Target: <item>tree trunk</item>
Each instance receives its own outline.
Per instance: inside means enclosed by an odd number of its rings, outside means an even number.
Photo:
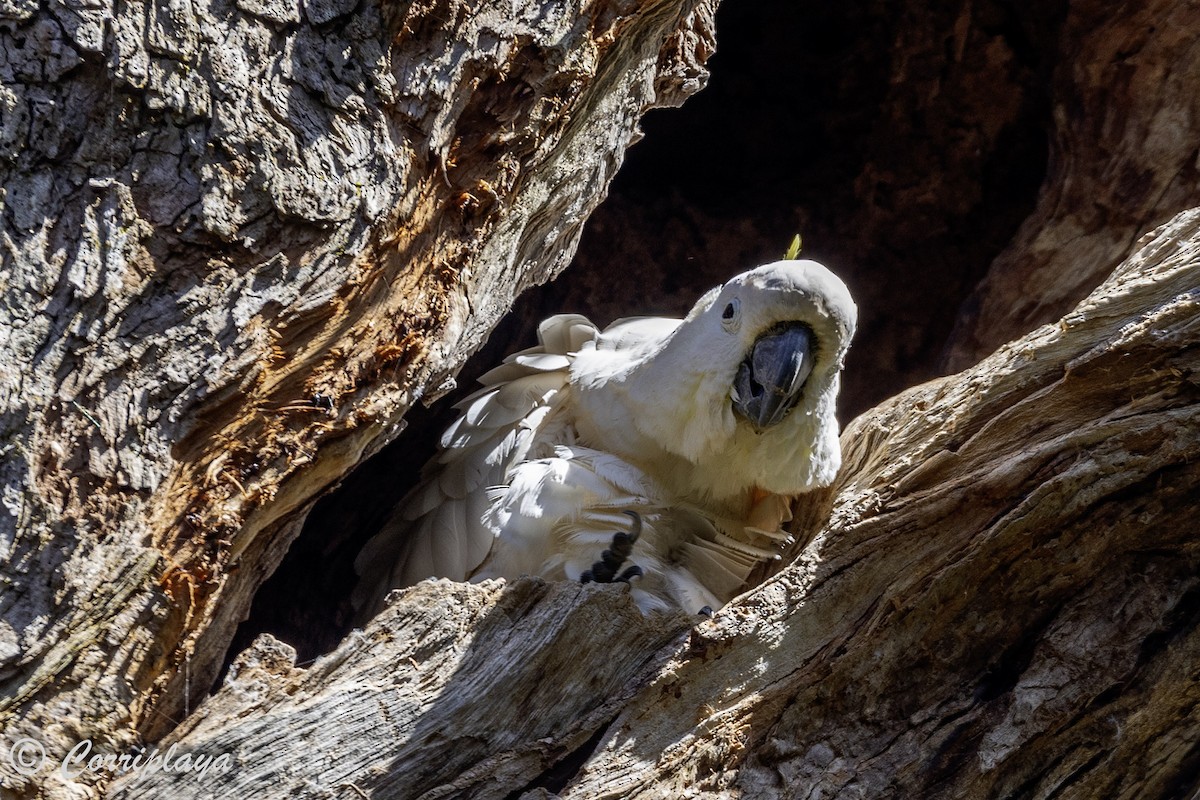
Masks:
[[[1035,208],[1006,249],[997,257],[965,305],[946,356],[948,367],[959,370],[1033,327],[1057,319],[1080,300],[1119,262],[1129,255],[1139,238],[1166,220],[1172,212],[1199,203],[1200,161],[1195,134],[1200,126],[1200,52],[1195,45],[1198,14],[1195,4],[1159,0],[1114,7],[1094,0],[1070,2],[1051,83],[1051,168]]]
[[[254,591],[278,563],[317,497],[398,432],[409,406],[447,391],[454,373],[523,288],[554,276],[569,260],[585,218],[600,201],[647,108],[679,103],[705,81],[715,2],[475,4],[449,0],[392,4],[240,0],[235,4],[9,4],[3,9],[4,305],[2,512],[3,596],[0,600],[0,746],[30,737],[54,762],[82,739],[111,754],[173,729],[193,696],[207,691]],[[105,776],[85,771],[72,781],[47,768],[27,777],[0,756],[0,778],[10,796],[95,797]]]
[[[549,584],[533,579],[472,585],[428,581],[401,593],[385,612],[307,670],[294,668],[291,649],[266,635],[239,658],[221,690],[159,747],[228,758],[228,770],[197,778],[146,772],[119,782],[114,798],[209,796],[536,797],[557,790],[565,797],[865,797],[1174,797],[1200,788],[1200,680],[1200,547],[1194,537],[1200,455],[1200,208],[1163,227],[1076,310],[999,351],[969,371],[917,387],[855,420],[842,439],[848,462],[834,488],[803,503],[796,528],[810,537],[789,566],[706,621],[679,616],[642,618],[622,587]]]
[[[519,292],[564,267],[648,107],[678,103],[704,84],[716,1],[485,6],[442,0],[390,4],[240,0],[234,6],[17,3],[0,8],[4,285],[0,546],[0,789],[5,797],[382,797],[637,796],[1184,797],[1200,788],[1200,584],[1197,545],[1200,210],[1179,214],[1083,299],[1166,213],[1196,204],[1198,12],[1164,0],[1116,14],[1082,0],[1064,11],[1051,95],[1054,158],[1037,204],[960,315],[948,358],[958,368],[1082,303],[963,372],[916,387],[858,417],[843,434],[846,464],[834,488],[802,499],[795,518],[799,544],[783,569],[711,619],[640,616],[619,588],[542,583],[420,584],[307,669],[287,645],[265,635],[234,661],[224,685],[197,709],[254,594],[290,548],[316,499],[399,433],[413,404],[438,398]],[[1013,64],[998,6],[977,0],[957,9],[918,9],[894,37],[885,119],[903,120],[872,135],[875,156],[896,149],[889,136],[923,119],[958,149],[924,146],[951,166],[1002,148],[1007,122],[1030,104],[1020,90],[940,119],[931,97],[967,98]],[[959,220],[979,215],[961,175],[868,162],[833,206],[859,255],[917,250],[942,190]],[[174,752],[175,768],[120,769],[63,758],[83,742],[96,754]],[[891,313],[862,272],[871,318]],[[849,360],[893,359],[860,338]]]

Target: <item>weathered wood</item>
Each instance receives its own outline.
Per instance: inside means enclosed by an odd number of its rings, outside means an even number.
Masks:
[[[159,746],[230,757],[234,769],[194,776],[145,771],[117,782],[116,796],[538,796],[565,786],[567,796],[946,796],[1186,796],[1198,787],[1196,475],[1197,215],[1181,217],[1076,311],[954,378],[919,387],[861,418],[847,432],[848,467],[837,490],[806,499],[796,562],[710,622],[637,617],[619,590],[536,584],[415,587],[370,626],[307,671],[268,638],[241,658],[225,687],[181,727],[179,716],[207,687],[250,596],[286,550],[315,497],[393,435],[411,404],[437,395],[520,289],[559,270],[649,105],[676,102],[703,83],[713,2],[486,5],[427,0],[392,5],[277,2],[40,5],[20,0],[0,6],[0,169],[3,264],[0,375],[0,792],[5,797],[99,797],[112,771],[20,775],[6,756],[20,736],[43,742],[52,766],[79,741],[113,754],[171,732]],[[1076,300],[1163,214],[1195,196],[1195,7],[1159,1],[1113,11],[1090,1],[1066,5],[1053,88],[1056,158],[1038,208],[980,291],[957,341],[964,364]],[[971,3],[916,13],[896,44],[885,120],[950,96],[934,127],[962,140],[950,164],[975,165],[971,151],[996,152],[1031,98],[1011,86],[1002,103],[975,90],[993,70],[1015,62],[1022,87],[1037,83],[1007,16]],[[916,162],[898,173],[867,163],[830,213],[853,231],[859,219],[932,219],[948,185],[959,217],[977,207],[972,168],[951,181]],[[962,62],[969,77],[945,92],[944,72]],[[890,229],[872,247],[906,248]],[[957,98],[973,99],[971,114],[955,117]]]
[[[0,513],[0,749],[27,735],[56,757],[84,738],[111,753],[174,727],[190,696],[205,693],[254,590],[279,561],[315,498],[398,431],[405,410],[451,386],[453,373],[522,289],[562,269],[648,107],[678,102],[704,84],[713,1],[487,4],[432,0],[394,4],[239,0],[172,4],[8,4],[0,11],[4,288],[2,315]],[[0,757],[0,781],[19,796],[96,796],[101,782],[89,774],[64,783],[55,771],[20,777]]]
[[[648,683],[691,620],[685,617],[645,619],[625,594],[604,588],[526,579],[507,586],[501,581],[480,585],[426,582],[408,591],[363,632],[352,635],[338,650],[303,671],[286,663],[289,648],[266,636],[236,661],[224,689],[197,711],[170,740],[197,752],[234,754],[235,766],[221,777],[164,781],[149,774],[117,788],[112,797],[145,797],[280,796],[301,792],[314,797],[342,797],[348,785],[375,796],[505,796],[533,781],[552,765],[581,746],[620,712],[621,704]],[[238,717],[246,726],[229,724]]]
[[[855,420],[843,435],[846,467],[831,491],[809,499],[796,519],[806,540],[792,564],[706,621],[639,617],[620,587],[547,586],[532,580],[471,586],[429,581],[400,594],[379,618],[305,672],[289,663],[268,637],[242,657],[226,685],[166,741],[188,751],[231,754],[233,769],[205,778],[203,790],[158,772],[119,780],[114,797],[222,796],[536,797],[561,788],[563,797],[912,797],[1155,797],[1196,789],[1200,734],[1200,545],[1194,537],[1200,471],[1200,213],[1197,208],[1157,232],[1093,294],[1058,323],[1040,328],[963,373],[919,386]]]
[[[1194,32],[1200,24],[1200,10],[1195,4],[1158,0],[1115,7],[1093,0],[1070,2],[1052,58],[1050,164],[1036,207],[969,297],[952,336],[946,359],[949,369],[959,370],[979,360],[1004,342],[1063,315],[1130,254],[1141,236],[1200,200],[1200,162],[1195,142],[1200,135],[1200,50],[1196,49]]]

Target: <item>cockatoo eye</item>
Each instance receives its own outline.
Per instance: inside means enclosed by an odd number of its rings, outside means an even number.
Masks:
[[[736,331],[740,323],[740,302],[737,298],[733,298],[724,308],[721,315],[723,328],[731,332]]]

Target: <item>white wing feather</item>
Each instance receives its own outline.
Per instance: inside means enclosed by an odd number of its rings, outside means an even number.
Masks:
[[[551,454],[554,446],[574,437],[563,414],[555,414],[564,404],[572,354],[599,336],[597,328],[581,315],[559,315],[543,322],[539,330],[540,345],[510,356],[504,364],[481,377],[482,388],[457,405],[463,413],[447,430],[441,440],[442,451],[428,468],[424,479],[403,500],[381,530],[364,548],[354,563],[361,578],[352,599],[360,613],[376,613],[389,589],[411,585],[429,576],[465,580],[472,575],[487,556],[502,529],[486,522],[490,488],[510,485],[515,467],[529,458]]]
[[[753,567],[775,552],[744,543],[753,532],[744,530],[741,541],[721,531],[743,527],[735,520],[717,519],[700,509],[682,502],[640,468],[612,454],[578,446],[558,446],[554,457],[526,462],[516,467],[511,484],[488,512],[500,543],[475,575],[477,579],[535,573],[548,579],[578,581],[612,542],[614,532],[630,530],[631,520],[625,510],[638,511],[644,529],[629,560],[645,571],[631,588],[636,602],[645,611],[673,608],[720,607],[740,590]]]

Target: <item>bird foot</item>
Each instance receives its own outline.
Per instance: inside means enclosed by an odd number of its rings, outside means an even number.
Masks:
[[[611,547],[602,552],[600,560],[595,562],[592,567],[581,574],[580,583],[586,583],[594,581],[599,583],[628,582],[633,578],[644,575],[642,568],[636,565],[631,565],[618,574],[620,567],[631,555],[633,546],[641,534],[642,522],[640,515],[633,511],[625,511],[633,520],[629,533],[619,532],[614,534]]]

